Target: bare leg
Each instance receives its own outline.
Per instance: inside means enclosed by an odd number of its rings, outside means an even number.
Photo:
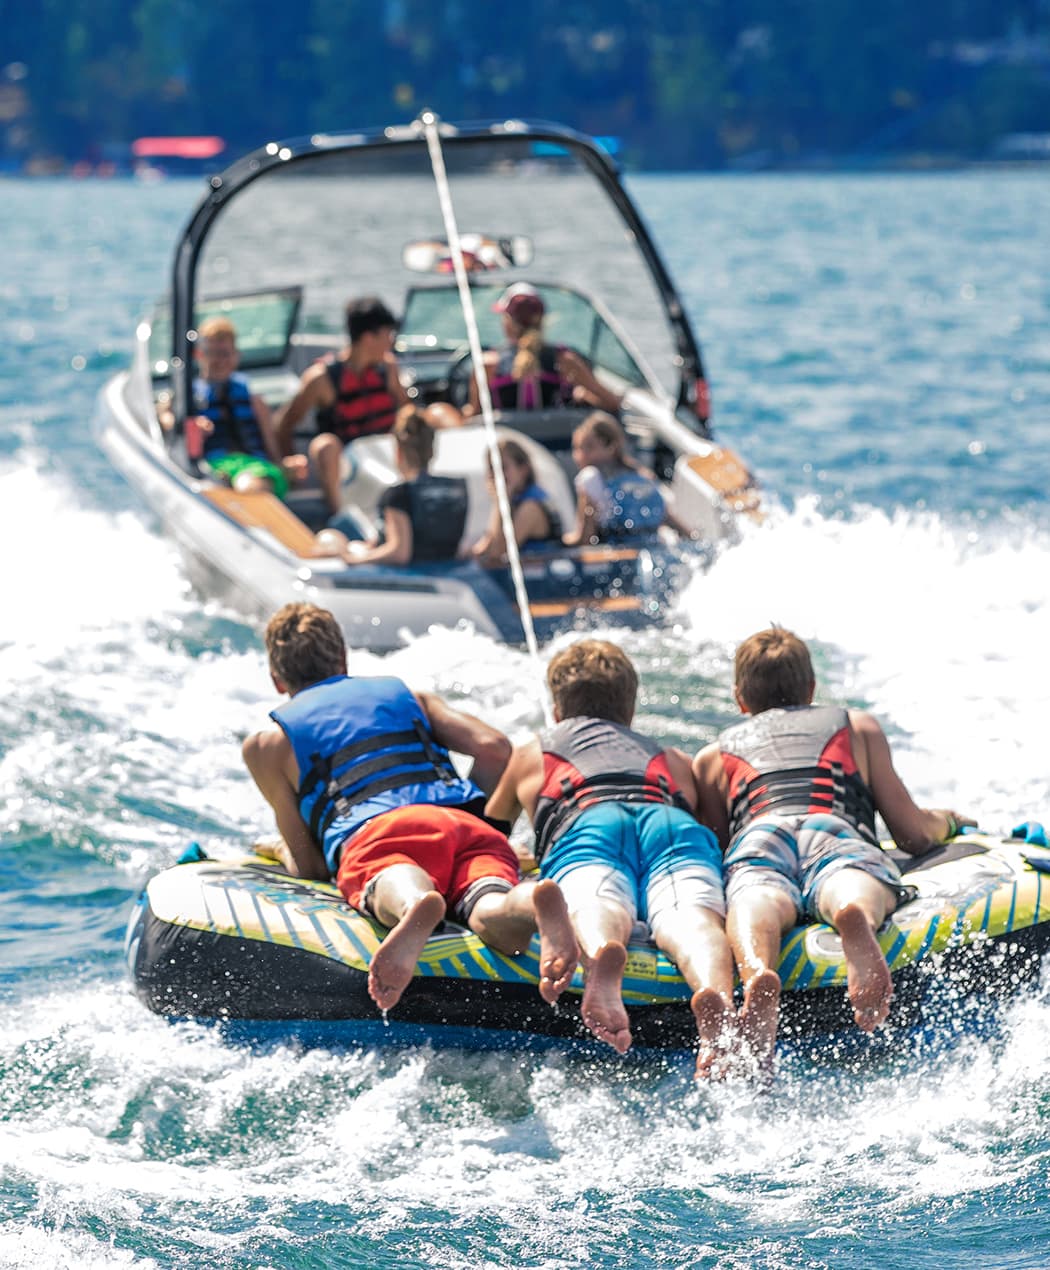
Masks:
[[[311,441],[309,448],[309,457],[315,468],[323,496],[329,511],[334,514],[339,511],[342,504],[342,483],[341,476],[342,444],[334,434],[322,433]]]
[[[533,903],[541,942],[539,994],[550,1004],[554,1004],[571,980],[579,958],[579,950],[564,897],[559,887],[550,878],[537,883],[533,892]]]
[[[622,942],[608,942],[598,949],[594,957],[587,961],[585,990],[581,1006],[581,1014],[586,1025],[599,1039],[605,1041],[622,1054],[630,1047],[632,1039],[628,1017],[622,1001],[622,980],[626,959],[626,948]]]
[[[233,487],[236,492],[245,493],[256,493],[273,492],[273,483],[265,477],[241,472],[234,481]]]
[[[884,883],[859,869],[845,868],[833,875],[819,891],[818,906],[821,915],[834,926],[840,937],[847,966],[847,991],[858,1027],[870,1034],[887,1018],[893,991],[891,976],[875,933],[896,906],[896,896]]]
[[[575,872],[565,881],[572,884],[567,899],[585,973],[585,989],[581,1007],[581,1015],[587,1027],[597,1036],[623,1054],[631,1044],[629,1020],[622,999],[622,980],[626,959],[626,946],[633,924],[633,916],[618,900],[595,894],[602,871],[584,868]]]
[[[387,1010],[396,1005],[411,979],[426,941],[445,915],[445,901],[433,887],[432,878],[414,865],[398,864],[385,869],[378,876],[373,896],[373,908],[379,922],[392,927],[370,962],[368,982],[369,994],[380,1009]]]
[[[735,1035],[735,1011],[733,1003],[733,959],[721,915],[703,906],[663,913],[653,932],[655,943],[675,964],[694,993],[690,1003],[696,1022],[700,1043],[696,1067],[697,1078],[723,1078],[728,1072],[728,1058]]]
[[[518,955],[527,948],[537,927],[532,898],[535,883],[525,882],[505,892],[491,892],[480,897],[470,913],[467,923],[470,929],[487,944],[509,955]]]
[[[754,974],[745,986],[743,1007],[740,1014],[741,1034],[744,1042],[761,1071],[768,1071],[772,1069],[778,1020],[781,980],[775,971],[767,969]]]
[[[767,1070],[772,1066],[779,1014],[780,979],[776,972],[783,933],[795,923],[798,915],[794,902],[786,893],[777,888],[756,885],[740,891],[731,903],[727,919],[727,933],[744,989],[744,1003],[740,1016],[741,1034],[760,1070]]]

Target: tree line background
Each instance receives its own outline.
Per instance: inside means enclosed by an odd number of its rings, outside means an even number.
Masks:
[[[516,116],[550,120],[620,139],[624,160],[633,167],[684,169],[926,160],[932,162],[994,157],[1050,133],[1050,0],[517,0],[301,0],[297,3],[231,0],[0,0],[0,157],[8,167],[45,154],[68,161],[121,155],[141,135],[218,134],[231,157],[272,138],[406,121],[427,105],[449,120]]]

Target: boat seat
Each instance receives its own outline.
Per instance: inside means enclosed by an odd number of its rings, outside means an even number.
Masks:
[[[493,500],[488,485],[487,447],[484,427],[481,423],[437,431],[435,438],[435,453],[429,469],[435,475],[460,477],[466,481],[468,492],[468,512],[463,544],[469,546],[478,540],[487,529]],[[394,437],[390,434],[358,439],[348,444],[345,453],[349,475],[344,487],[347,509],[359,523],[364,522],[378,530],[378,503],[382,492],[402,479],[396,466]],[[510,428],[497,426],[498,439],[514,439],[530,455],[538,484],[546,491],[567,529],[574,523],[576,502],[575,495],[566,473],[555,455],[531,437]]]

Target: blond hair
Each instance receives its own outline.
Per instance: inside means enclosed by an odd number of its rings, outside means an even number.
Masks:
[[[286,604],[273,615],[267,625],[264,637],[272,676],[283,683],[289,692],[294,693],[315,683],[346,673],[346,648],[342,630],[332,613],[312,603],[299,602]]]
[[[815,678],[811,658],[806,645],[795,633],[775,625],[746,638],[738,647],[735,656],[735,687],[740,700],[750,713],[757,714],[767,709],[806,705],[811,700],[815,684]]]
[[[236,328],[231,320],[221,316],[217,316],[208,319],[201,323],[198,329],[198,339],[201,341],[227,337],[236,344],[237,336]]]
[[[600,718],[627,725],[633,719],[639,678],[633,664],[619,646],[604,640],[586,639],[573,644],[552,658],[547,671],[547,680],[558,716],[563,719],[581,716]]]
[[[545,344],[539,325],[526,328],[516,341],[516,352],[511,367],[511,377],[516,381],[532,378],[540,372],[541,366],[540,355]]]

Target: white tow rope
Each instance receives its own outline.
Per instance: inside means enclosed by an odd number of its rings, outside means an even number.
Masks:
[[[541,687],[540,696],[546,724],[552,727],[554,720],[539,654],[523,571],[513,525],[513,517],[499,453],[491,396],[485,371],[475,309],[463,257],[460,237],[455,217],[436,117],[432,112],[426,111],[420,117],[426,138],[454,272],[466,324],[467,332],[507,553],[523,630],[537,680]]]

